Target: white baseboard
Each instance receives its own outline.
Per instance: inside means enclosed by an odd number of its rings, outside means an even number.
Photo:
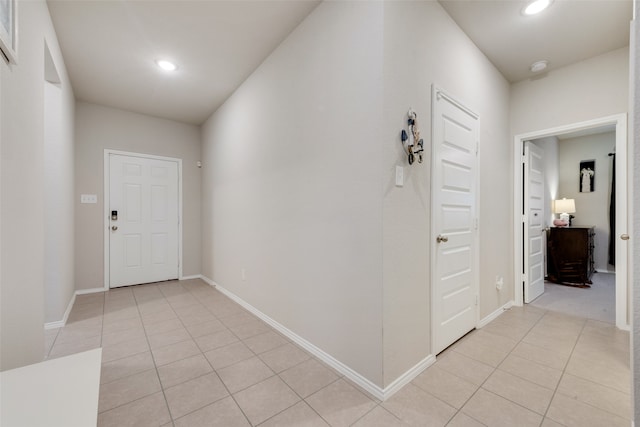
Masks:
[[[477,327],[479,329],[485,326],[498,317],[505,311],[511,308],[514,304],[513,300],[508,302],[478,322]]]
[[[436,361],[436,357],[433,354],[428,356],[395,380],[393,382],[383,389],[383,396],[384,396],[382,400],[386,400],[398,391],[403,387],[409,383],[430,366]]]
[[[46,330],[55,329],[59,328],[64,327],[66,323],[75,301],[77,293],[77,290],[73,295],[61,320],[52,322],[45,323],[44,328]]]
[[[200,278],[256,316],[301,347],[334,369],[342,374],[377,399],[384,401],[390,397],[436,361],[435,356],[430,355],[411,368],[385,388],[380,387],[324,351],[260,311],[239,297],[215,282],[206,276]]]
[[[193,275],[185,276],[180,277],[179,280],[183,281],[184,280],[201,279],[202,277],[202,275],[198,274],[197,275]]]
[[[105,287],[99,287],[101,288],[96,288],[86,289],[76,290],[75,295],[80,295],[96,293],[103,292],[107,291],[108,289],[103,288]]]
[[[73,295],[61,320],[52,322],[45,323],[44,328],[46,330],[60,328],[65,326],[76,299],[77,294],[78,295],[90,294],[95,293],[104,292],[106,288],[96,288],[76,290]]]

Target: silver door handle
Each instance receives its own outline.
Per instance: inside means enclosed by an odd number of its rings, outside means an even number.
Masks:
[[[620,237],[621,239],[626,241],[630,239],[630,236],[627,234],[622,234]]]
[[[438,235],[436,240],[437,240],[438,243],[441,243],[448,242],[448,237],[440,235]]]
[[[113,231],[115,231],[119,228],[116,226],[112,226],[111,229]]]

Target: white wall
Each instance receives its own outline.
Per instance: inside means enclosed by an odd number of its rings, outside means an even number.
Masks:
[[[78,101],[76,106],[75,149],[75,167],[76,171],[75,190],[76,240],[76,289],[102,288],[104,284],[103,192],[104,184],[104,149],[110,149],[178,158],[182,159],[183,221],[183,276],[201,274],[201,171],[196,164],[201,154],[200,128],[196,126]],[[98,204],[79,204],[81,194],[97,194]]]
[[[629,108],[629,48],[622,48],[548,73],[536,78],[512,84],[510,100],[511,109],[511,132],[512,136],[576,123],[628,112]],[[629,163],[627,183],[631,180],[632,167]],[[631,200],[633,193],[629,187],[627,197]],[[633,153],[632,144],[627,145],[628,152]],[[634,265],[629,258],[628,265]]]
[[[205,275],[376,384],[382,385],[382,212],[380,141],[382,117],[382,43],[383,27],[381,2],[324,2],[296,29],[204,125],[203,271]],[[241,269],[246,270],[246,281],[241,280]]]
[[[74,269],[74,230],[75,224],[73,199],[74,191],[74,157],[73,118],[64,107],[64,93],[60,85],[44,81],[44,96],[44,192],[45,212],[44,216],[45,246],[45,323],[56,322],[63,320],[65,312],[75,292]],[[69,98],[69,106],[74,107],[73,99]]]
[[[398,137],[410,106],[418,112],[427,147],[430,141],[431,83],[437,83],[475,109],[481,118],[481,254],[481,316],[489,314],[513,298],[507,285],[502,293],[495,291],[495,276],[512,277],[509,222],[511,201],[502,196],[509,193],[511,168],[508,132],[508,83],[435,2],[326,2],[320,5],[204,125],[203,273],[382,388],[430,355],[429,203],[429,155],[422,165],[407,166]],[[399,189],[393,185],[396,165],[405,165],[405,186]]]
[[[622,48],[617,50],[558,69],[536,78],[522,81],[511,85],[511,134],[516,135],[556,127],[627,112],[629,100],[629,48]]]
[[[609,227],[609,211],[612,170],[611,165],[612,159],[607,155],[615,149],[615,131],[607,133],[585,136],[563,140],[559,142],[559,169],[560,177],[558,198],[565,197],[575,199],[576,209],[573,225],[590,225],[595,226],[595,237],[594,260],[596,270],[601,271],[615,270],[613,266],[608,266],[608,249],[610,232]],[[595,160],[595,191],[588,193],[579,193],[580,183],[579,165],[582,160]]]
[[[434,244],[430,236],[431,110],[431,85],[435,83],[479,115],[480,126],[479,247],[480,319],[485,317],[512,299],[513,258],[512,254],[510,178],[512,169],[508,129],[509,85],[505,79],[457,26],[437,2],[385,2],[385,62],[384,66],[385,76],[385,128],[381,140],[383,153],[382,176],[383,190],[384,342],[384,378],[386,386],[431,353],[431,291],[430,250]],[[429,153],[423,164],[408,165],[399,140],[399,131],[406,126],[406,113],[411,106],[417,112],[422,136]],[[405,182],[403,187],[394,186],[396,165],[404,166]],[[504,276],[505,284],[502,291],[496,291],[495,276]]]
[[[44,54],[46,40],[61,77],[61,104],[62,134],[66,136],[65,145],[69,144],[68,135],[72,135],[73,111],[73,96],[45,1],[19,2],[18,25],[18,65],[8,65],[0,59],[0,88],[1,155],[0,224],[1,231],[0,290],[0,371],[41,361],[44,353],[44,336],[43,331],[45,314],[44,291],[45,240],[44,225],[45,205],[44,144]],[[65,157],[60,164],[67,164],[69,159]],[[64,245],[61,250],[67,251],[69,247]]]

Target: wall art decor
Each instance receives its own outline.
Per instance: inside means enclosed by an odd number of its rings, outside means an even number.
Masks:
[[[407,154],[408,162],[411,166],[416,158],[420,164],[423,160],[424,145],[424,141],[420,136],[420,131],[418,127],[417,114],[410,108],[407,114],[408,118],[407,122],[409,129],[408,134],[403,128],[400,134],[401,142]]]
[[[585,160],[580,162],[579,188],[579,192],[584,193],[589,193],[595,191],[595,160]]]

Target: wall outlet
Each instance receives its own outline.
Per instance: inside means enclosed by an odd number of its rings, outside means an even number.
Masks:
[[[497,291],[501,291],[502,289],[504,284],[504,280],[502,276],[496,276],[496,282],[495,282]]]
[[[241,279],[242,281],[246,281],[246,272],[245,268],[242,268],[241,271]]]

